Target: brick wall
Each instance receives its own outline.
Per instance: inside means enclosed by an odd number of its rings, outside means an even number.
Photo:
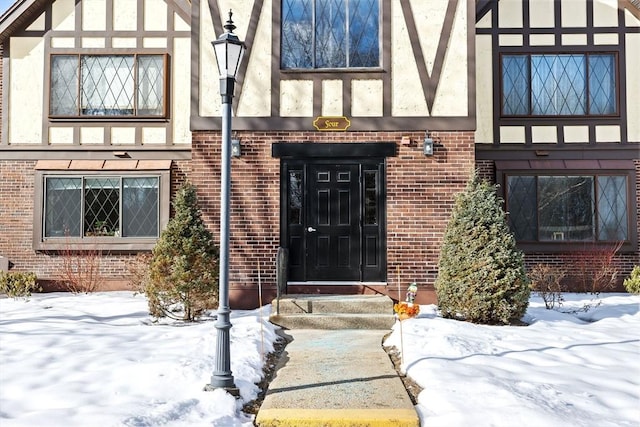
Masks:
[[[230,271],[231,305],[248,307],[256,304],[258,280],[257,271],[261,265],[261,281],[266,301],[273,297],[276,282],[275,263],[279,240],[279,213],[280,161],[271,156],[271,145],[276,142],[352,143],[365,142],[397,142],[398,155],[387,159],[387,231],[388,293],[397,298],[398,278],[404,295],[408,283],[415,281],[421,286],[418,296],[421,302],[434,301],[433,286],[437,272],[437,261],[440,244],[453,202],[453,194],[463,189],[474,164],[473,132],[431,132],[436,144],[434,157],[425,157],[422,153],[423,132],[359,132],[337,133],[301,132],[238,132],[233,136],[242,140],[242,157],[232,159],[231,172]],[[192,146],[192,172],[189,179],[198,189],[198,198],[205,222],[214,235],[219,239],[220,157],[220,134],[216,132],[194,132]],[[403,137],[412,139],[409,145],[400,143]]]
[[[34,252],[32,243],[34,194],[34,171],[35,161],[8,161],[0,160],[0,194],[2,198],[0,205],[0,255],[8,258],[12,266],[11,271],[26,271],[35,272],[40,280],[47,281],[54,279],[59,276],[62,262],[60,253]],[[106,280],[105,286],[109,288],[123,288],[127,286],[128,266],[130,259],[136,254],[117,254],[103,253],[100,262],[100,273]],[[174,162],[171,173],[173,193],[187,175],[189,166],[188,162]]]

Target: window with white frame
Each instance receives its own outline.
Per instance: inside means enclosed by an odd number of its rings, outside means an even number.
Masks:
[[[629,240],[628,178],[624,175],[589,175],[585,174],[567,175],[514,175],[506,176],[506,204],[510,226],[518,242],[571,241],[589,241],[616,242]]]
[[[501,59],[501,96],[502,116],[600,116],[617,114],[616,81],[616,58],[615,54],[599,53],[579,53],[577,54],[502,54]]]
[[[368,68],[380,66],[380,0],[282,0],[281,67],[287,69]]]
[[[166,115],[167,55],[51,55],[50,117],[95,117],[99,116],[120,117],[162,117]]]
[[[91,238],[95,237],[132,238],[159,237],[159,193],[160,177],[152,175],[148,176],[117,176],[109,175],[91,176],[66,175],[62,176],[50,175],[44,177],[43,238]]]

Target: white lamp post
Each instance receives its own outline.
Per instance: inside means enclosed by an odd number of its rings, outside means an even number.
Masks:
[[[221,388],[237,394],[230,366],[230,329],[229,286],[228,274],[229,270],[229,227],[231,140],[231,109],[236,75],[246,47],[233,32],[235,28],[232,19],[232,12],[230,11],[228,20],[224,26],[226,32],[212,43],[214,49],[220,77],[220,92],[222,100],[222,128],[220,222],[219,294],[219,304],[215,326],[217,330],[216,355],[215,367],[211,379],[211,383],[205,388],[209,390]]]

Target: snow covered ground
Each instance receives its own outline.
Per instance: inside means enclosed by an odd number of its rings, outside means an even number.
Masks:
[[[640,297],[626,294],[604,294],[599,307],[575,314],[546,310],[541,299],[533,297],[524,320],[529,326],[484,326],[443,319],[437,316],[435,306],[421,306],[420,317],[402,322],[402,342],[398,322],[386,345],[404,346],[403,370],[423,387],[417,408],[424,426],[510,426],[553,427],[590,426],[605,427],[640,426]],[[560,311],[576,311],[593,302],[589,295],[568,294]]]
[[[240,402],[221,390],[206,392],[202,390],[210,380],[214,364],[216,332],[213,321],[191,324],[170,321],[154,324],[148,314],[145,297],[127,291],[76,295],[59,293],[35,294],[29,301],[0,299],[0,426],[5,427],[103,427],[120,426],[141,427],[164,426],[253,426],[253,419],[240,411],[242,404],[255,398],[260,390],[255,384],[262,378],[261,348],[267,353],[273,350],[275,327],[268,323],[268,308],[263,308],[264,321],[260,327],[259,311],[237,311],[232,314],[231,353],[231,367],[236,385],[242,394]]]
[[[27,301],[0,298],[0,427],[52,427],[253,426],[252,417],[241,412],[242,405],[256,397],[262,372],[262,352],[271,352],[276,336],[274,326],[267,322],[269,307],[252,311],[236,311],[232,313],[231,348],[233,376],[242,393],[239,402],[222,391],[204,392],[203,388],[210,380],[215,350],[215,329],[212,321],[188,325],[166,321],[154,324],[148,315],[145,297],[124,291],[83,295],[37,294]],[[402,322],[403,368],[424,388],[417,407],[424,426],[544,426],[640,426],[640,296],[618,294],[604,296],[600,306],[578,315],[546,310],[541,300],[533,298],[525,319],[529,326],[482,326],[438,318],[435,306],[422,306],[420,317]],[[589,296],[569,294],[562,310],[578,309],[589,301]],[[401,347],[399,323],[385,344]]]

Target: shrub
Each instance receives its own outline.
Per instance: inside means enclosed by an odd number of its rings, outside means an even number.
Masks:
[[[439,261],[439,272],[435,284],[439,308],[443,317],[459,319],[476,323],[499,324],[507,324],[518,321],[525,313],[528,305],[530,290],[524,266],[524,255],[516,248],[515,239],[509,229],[504,212],[501,207],[502,201],[497,195],[494,187],[473,173],[464,191],[456,196],[451,218],[446,228]]]
[[[562,291],[563,293],[562,281],[566,275],[565,271],[553,266],[545,264],[536,264],[531,270],[528,275],[530,282],[531,289],[543,300],[547,309],[553,309],[556,304],[562,305],[563,299]]]
[[[627,292],[634,294],[640,294],[640,266],[635,266],[632,271],[629,277],[624,280],[623,284]]]
[[[74,250],[68,240],[60,254],[62,261],[58,275],[58,279],[70,293],[88,293],[96,291],[100,289],[104,283],[105,279],[101,272],[101,267],[103,255],[102,250],[95,248],[78,250]]]
[[[194,321],[207,309],[217,306],[218,292],[217,280],[218,276],[218,251],[214,244],[212,235],[205,227],[198,208],[195,187],[186,183],[179,189],[174,202],[175,216],[171,218],[166,228],[162,233],[152,252],[149,268],[148,278],[144,278],[144,291],[148,299],[150,314],[157,317],[167,317],[187,321]]]
[[[42,290],[37,283],[37,277],[35,273],[31,272],[0,272],[0,293],[4,293],[9,297],[18,299],[19,298],[26,298],[30,297],[32,292],[37,292]]]
[[[597,295],[601,292],[609,291],[615,288],[618,275],[618,269],[615,263],[615,257],[623,242],[619,242],[608,244],[591,242],[585,244],[582,250],[574,251],[561,257],[564,263],[570,271],[567,273],[573,280],[578,291]]]

